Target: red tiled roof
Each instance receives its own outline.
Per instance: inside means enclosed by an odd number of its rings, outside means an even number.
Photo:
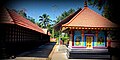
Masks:
[[[14,24],[13,20],[8,12],[5,8],[0,8],[0,20],[1,18],[0,23],[3,23]]]
[[[81,8],[79,9],[75,12],[71,14],[64,19],[62,20],[54,26],[55,30],[60,30],[60,28],[62,25],[63,24],[64,24],[71,20],[78,12],[82,10]]]
[[[23,27],[28,28],[32,30],[34,30],[41,33],[45,34],[43,30],[41,29],[43,28],[41,28],[37,25],[31,22],[25,18],[14,11],[13,10],[5,9],[3,7],[3,10],[1,14],[2,14],[1,18],[2,16],[2,21],[0,23],[4,23],[15,24]]]
[[[87,7],[85,7],[80,11],[68,22],[62,25],[63,26],[73,26],[86,27],[116,27],[116,24],[113,23],[109,20],[105,18],[99,14],[95,12]]]

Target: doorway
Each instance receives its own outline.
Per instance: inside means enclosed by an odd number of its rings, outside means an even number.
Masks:
[[[93,49],[93,36],[88,35],[87,37],[86,35],[86,48],[89,49]]]

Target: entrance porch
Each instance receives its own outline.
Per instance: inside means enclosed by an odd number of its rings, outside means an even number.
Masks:
[[[69,33],[70,37],[69,46],[73,48],[84,48],[88,49],[101,48],[107,48],[107,31],[103,30],[71,30]]]

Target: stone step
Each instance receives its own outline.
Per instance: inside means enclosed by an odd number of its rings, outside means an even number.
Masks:
[[[70,49],[72,50],[67,49],[67,57],[70,58],[79,59],[77,58],[81,59],[85,58],[83,59],[89,59],[87,58],[92,59],[110,59],[110,52],[109,54],[108,49]]]
[[[105,53],[109,54],[108,50],[98,50],[100,51],[94,50],[67,50],[67,52],[74,53],[92,53],[90,54],[94,53],[92,54],[96,53],[100,54],[104,53],[107,54]]]
[[[92,53],[88,52],[90,53],[78,52],[69,52],[69,54],[82,54],[93,55],[110,55],[110,53]]]
[[[69,53],[68,51],[67,56],[68,58],[79,59],[77,58],[81,59],[84,58],[84,59],[88,58],[93,59],[91,58],[102,59],[110,59],[110,55],[109,54],[105,54],[104,52],[104,54],[100,54],[94,53],[95,54],[91,53]]]
[[[72,54],[68,57],[74,59],[110,59],[110,55],[93,55],[81,54]]]

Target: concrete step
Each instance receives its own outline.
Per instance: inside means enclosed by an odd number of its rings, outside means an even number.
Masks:
[[[72,58],[77,59],[110,59],[110,55],[91,55],[87,54],[89,55],[85,54],[70,54],[69,58],[70,58],[74,59]]]
[[[85,58],[83,59],[89,58],[90,59],[94,58],[99,59],[110,59],[110,55],[108,54],[96,54],[98,53],[93,54],[87,53],[89,54],[85,53],[69,53],[68,51],[67,56],[68,58],[77,59],[81,59]]]
[[[72,58],[77,59],[84,59],[82,58],[87,59],[89,59],[87,58],[92,59],[110,59],[110,52],[109,54],[108,49],[70,49],[72,50],[67,49],[67,57],[70,58],[74,59]]]

